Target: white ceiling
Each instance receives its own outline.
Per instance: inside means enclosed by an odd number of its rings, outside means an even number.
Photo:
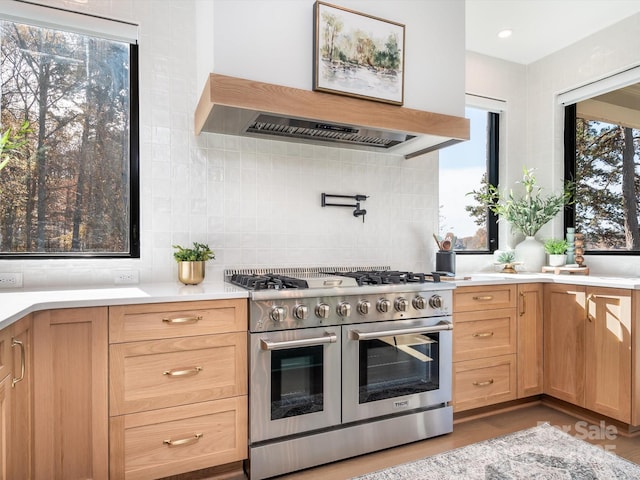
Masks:
[[[465,0],[466,10],[466,49],[487,55],[522,64],[529,64],[640,11],[640,0]],[[512,36],[507,39],[499,39],[496,33],[506,28],[514,30]]]

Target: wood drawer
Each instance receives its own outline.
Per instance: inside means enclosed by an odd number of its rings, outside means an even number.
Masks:
[[[516,353],[517,345],[517,326],[515,309],[509,308],[475,312],[464,312],[455,315],[454,319],[453,362],[501,355],[512,354]]]
[[[516,395],[516,355],[506,355],[502,356],[454,363],[453,393],[454,403],[454,411],[458,412],[469,409],[515,399]]]
[[[110,345],[110,412],[112,416],[247,394],[247,332],[237,332],[224,334],[117,344]]]
[[[211,334],[244,331],[248,330],[247,317],[247,299],[242,299],[194,302],[183,302],[152,304],[117,306],[109,307],[109,342],[114,343]]]
[[[516,285],[492,285],[490,286],[460,287],[455,289],[453,293],[453,311],[456,313],[489,309],[506,308],[516,308]]]
[[[153,479],[168,476],[241,460],[247,458],[247,396],[232,398],[116,417],[110,419],[110,478],[132,480]],[[176,446],[167,445],[167,441],[178,442]]]

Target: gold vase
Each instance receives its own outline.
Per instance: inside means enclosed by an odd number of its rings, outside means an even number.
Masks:
[[[205,276],[205,261],[183,261],[178,263],[178,278],[180,282],[186,285],[196,285],[202,282]]]

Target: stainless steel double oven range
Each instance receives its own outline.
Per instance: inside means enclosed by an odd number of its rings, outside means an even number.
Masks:
[[[250,430],[248,471],[252,480],[257,480],[446,433],[452,432],[451,384],[452,366],[452,286],[440,280],[437,274],[418,274],[394,271],[384,267],[361,269],[282,269],[278,271],[225,271],[227,280],[250,290],[249,327],[250,358],[249,399]]]

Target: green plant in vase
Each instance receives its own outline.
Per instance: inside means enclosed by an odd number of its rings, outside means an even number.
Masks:
[[[524,191],[518,196],[512,189],[503,192],[497,187],[488,183],[485,178],[482,188],[469,193],[480,204],[498,216],[498,221],[505,221],[509,223],[513,231],[523,234],[526,238],[524,242],[516,246],[516,258],[525,260],[526,270],[539,271],[544,264],[545,254],[543,247],[534,237],[537,232],[560,212],[564,206],[573,202],[572,185],[567,183],[562,193],[545,195],[542,188],[538,185],[532,169],[524,167],[522,180],[515,183],[522,185]],[[527,253],[522,252],[526,249]]]
[[[566,264],[566,253],[570,243],[565,239],[552,239],[545,240],[544,245],[545,252],[549,254],[549,265],[556,267],[562,266]]]
[[[208,245],[196,242],[194,242],[192,248],[186,248],[179,245],[172,245],[176,250],[173,255],[178,264],[178,278],[180,282],[186,285],[196,285],[204,280],[205,272],[205,262],[216,257]]]

